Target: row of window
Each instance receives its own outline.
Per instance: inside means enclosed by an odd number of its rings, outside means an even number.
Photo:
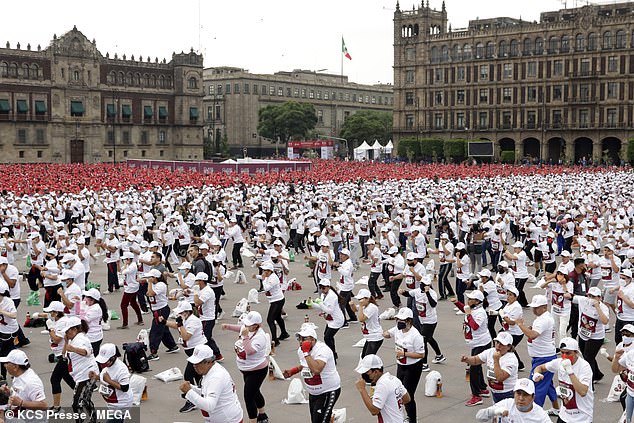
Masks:
[[[546,38],[538,37],[534,39],[526,37],[522,42],[521,56],[540,55],[546,53],[550,54],[569,53],[573,48],[575,52],[596,51],[599,47],[603,50],[622,49],[627,48],[627,32],[621,29],[614,33],[609,30],[599,34],[593,32],[586,35],[579,33],[574,38],[566,35],[561,37],[553,36]],[[440,47],[434,46],[430,49],[429,56],[430,63],[436,63],[477,59],[490,59],[510,57],[516,57],[520,55],[520,43],[516,38],[509,41],[503,40],[496,44],[491,41],[486,43],[480,42],[473,46],[469,43],[450,46],[445,45]],[[415,50],[409,47],[405,52],[405,60],[414,60]],[[632,32],[630,46],[634,49],[634,32]]]
[[[29,64],[25,63],[20,65],[14,62],[10,63],[2,61],[4,62],[0,62],[0,76],[6,78],[38,79],[39,79],[40,75],[40,67],[36,64]]]
[[[521,87],[484,88],[468,90],[462,89],[447,91],[429,91],[429,100],[427,104],[431,106],[451,106],[463,104],[467,105],[486,104],[523,104],[527,102],[538,102],[548,104],[552,102],[583,102],[625,99],[625,82],[607,82],[598,84],[587,83],[564,85],[558,84],[544,87],[532,85]],[[405,106],[420,106],[416,101],[414,92],[405,92]],[[634,87],[630,87],[631,92]]]
[[[473,113],[473,127],[469,119],[469,112],[457,111],[449,114],[443,113],[433,113],[433,123],[422,129],[444,130],[442,129],[463,130],[474,129],[478,130],[501,129],[537,129],[546,128],[555,129],[567,127],[567,115],[561,109],[550,111],[546,119],[542,119],[542,112],[537,110],[528,110],[515,113],[511,111],[491,112],[481,112]],[[623,108],[600,108],[598,125],[595,121],[594,111],[589,109],[581,109],[572,115],[573,126],[579,128],[616,128],[625,126]],[[414,130],[415,118],[414,114],[405,114],[405,129]],[[630,109],[630,119],[633,112]]]
[[[121,139],[119,140],[115,139],[115,132],[112,130],[108,130],[107,135],[107,143],[111,145],[115,143],[115,141],[120,144],[131,145],[132,141],[131,136],[131,132],[128,130],[124,130],[120,132]],[[148,145],[152,142],[149,131],[145,130],[140,131],[139,138],[135,140],[136,144],[141,145]],[[158,130],[158,132],[153,135],[152,138],[157,144],[163,145],[167,143],[167,132],[164,130]]]
[[[238,83],[228,84],[209,85],[208,90],[208,95],[214,95],[231,94],[233,88],[233,94],[247,94],[277,96],[282,97],[306,98],[320,100],[334,100],[363,103],[368,104],[393,105],[393,97],[389,96],[382,96],[368,95],[345,92],[325,91],[295,87],[295,88],[270,85],[262,85],[246,83],[242,84]]]
[[[13,110],[18,118],[26,119],[29,116],[36,118],[44,118],[47,114],[48,110],[46,101],[42,100],[36,100],[32,103],[26,99],[16,99],[13,105],[10,100],[6,98],[0,98],[0,118],[7,118],[11,111]]]
[[[19,150],[18,153],[18,158],[22,159],[26,158],[26,152],[23,150]],[[36,153],[36,158],[40,159],[43,158],[43,150],[37,150]],[[146,150],[141,150],[140,152],[142,158],[146,157]],[[122,154],[124,158],[125,157],[128,157],[128,150],[123,150]],[[113,157],[113,151],[109,149],[108,153],[108,157],[111,158]],[[159,150],[159,157],[164,157],[164,150]]]
[[[107,120],[110,121],[119,120],[123,122],[130,122],[133,114],[133,110],[131,104],[122,104],[120,108],[117,107],[118,105],[114,103],[107,103],[105,112]],[[151,123],[157,121],[160,123],[166,123],[168,116],[168,110],[166,106],[159,106],[157,115],[151,105],[144,105],[142,109],[143,123]],[[192,118],[195,122],[198,118],[198,113],[197,108],[190,108],[190,121]]]
[[[171,76],[148,74],[135,73],[129,72],[128,73],[111,71],[107,77],[107,82],[109,85],[132,86],[150,88],[158,88],[171,89],[173,86],[173,81]],[[194,77],[193,89],[197,87],[197,81]],[[74,77],[79,78],[80,76],[78,70],[77,73]],[[188,82],[189,85],[191,83],[191,79]],[[193,88],[190,85],[189,88]]]

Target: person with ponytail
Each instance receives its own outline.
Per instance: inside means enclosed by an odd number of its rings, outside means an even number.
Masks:
[[[55,363],[50,379],[53,397],[53,404],[51,408],[54,412],[59,412],[61,408],[61,400],[62,390],[61,381],[64,380],[71,389],[75,390],[75,383],[69,372],[68,361],[62,354],[65,344],[64,335],[62,331],[67,323],[68,318],[64,312],[65,308],[64,304],[58,301],[54,301],[42,310],[46,313],[41,314],[37,317],[48,317],[47,324],[47,328],[49,332],[50,347],[52,352],[49,356],[49,362]]]
[[[83,295],[86,303],[88,307],[84,316],[84,320],[87,322],[88,326],[87,336],[91,343],[94,351],[99,351],[99,348],[103,340],[103,330],[101,324],[102,322],[106,323],[109,317],[107,306],[99,291],[92,287],[90,290],[84,292]]]

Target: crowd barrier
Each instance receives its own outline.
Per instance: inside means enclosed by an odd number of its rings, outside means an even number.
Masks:
[[[131,159],[126,161],[126,165],[131,168],[149,169],[169,169],[173,171],[195,171],[206,174],[217,173],[247,173],[251,175],[261,173],[298,171],[310,171],[312,167],[312,162],[294,161],[283,161],[248,163],[217,163],[205,161],[172,161]]]

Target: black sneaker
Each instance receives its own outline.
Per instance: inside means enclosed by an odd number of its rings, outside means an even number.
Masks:
[[[290,334],[286,333],[279,336],[278,340],[282,341],[287,339],[290,338]]]
[[[266,413],[260,413],[262,414],[258,414],[257,419],[257,423],[269,423],[269,421],[268,417]]]
[[[179,412],[182,413],[187,413],[192,411],[196,409],[197,408],[194,404],[189,401],[185,401],[187,402],[180,408]]]
[[[157,361],[161,358],[156,354],[151,354],[147,357],[147,361]]]
[[[176,346],[175,346],[171,348],[170,348],[165,352],[167,353],[176,353],[180,351],[180,347]]]

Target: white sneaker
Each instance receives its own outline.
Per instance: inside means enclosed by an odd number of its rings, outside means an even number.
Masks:
[[[459,311],[459,308],[458,307],[454,307],[453,310],[454,311]]]
[[[459,315],[464,315],[465,313],[459,310],[454,314]]]
[[[219,320],[223,319],[223,318],[225,314],[225,312],[224,311],[220,311],[222,312],[218,315],[217,320]]]

